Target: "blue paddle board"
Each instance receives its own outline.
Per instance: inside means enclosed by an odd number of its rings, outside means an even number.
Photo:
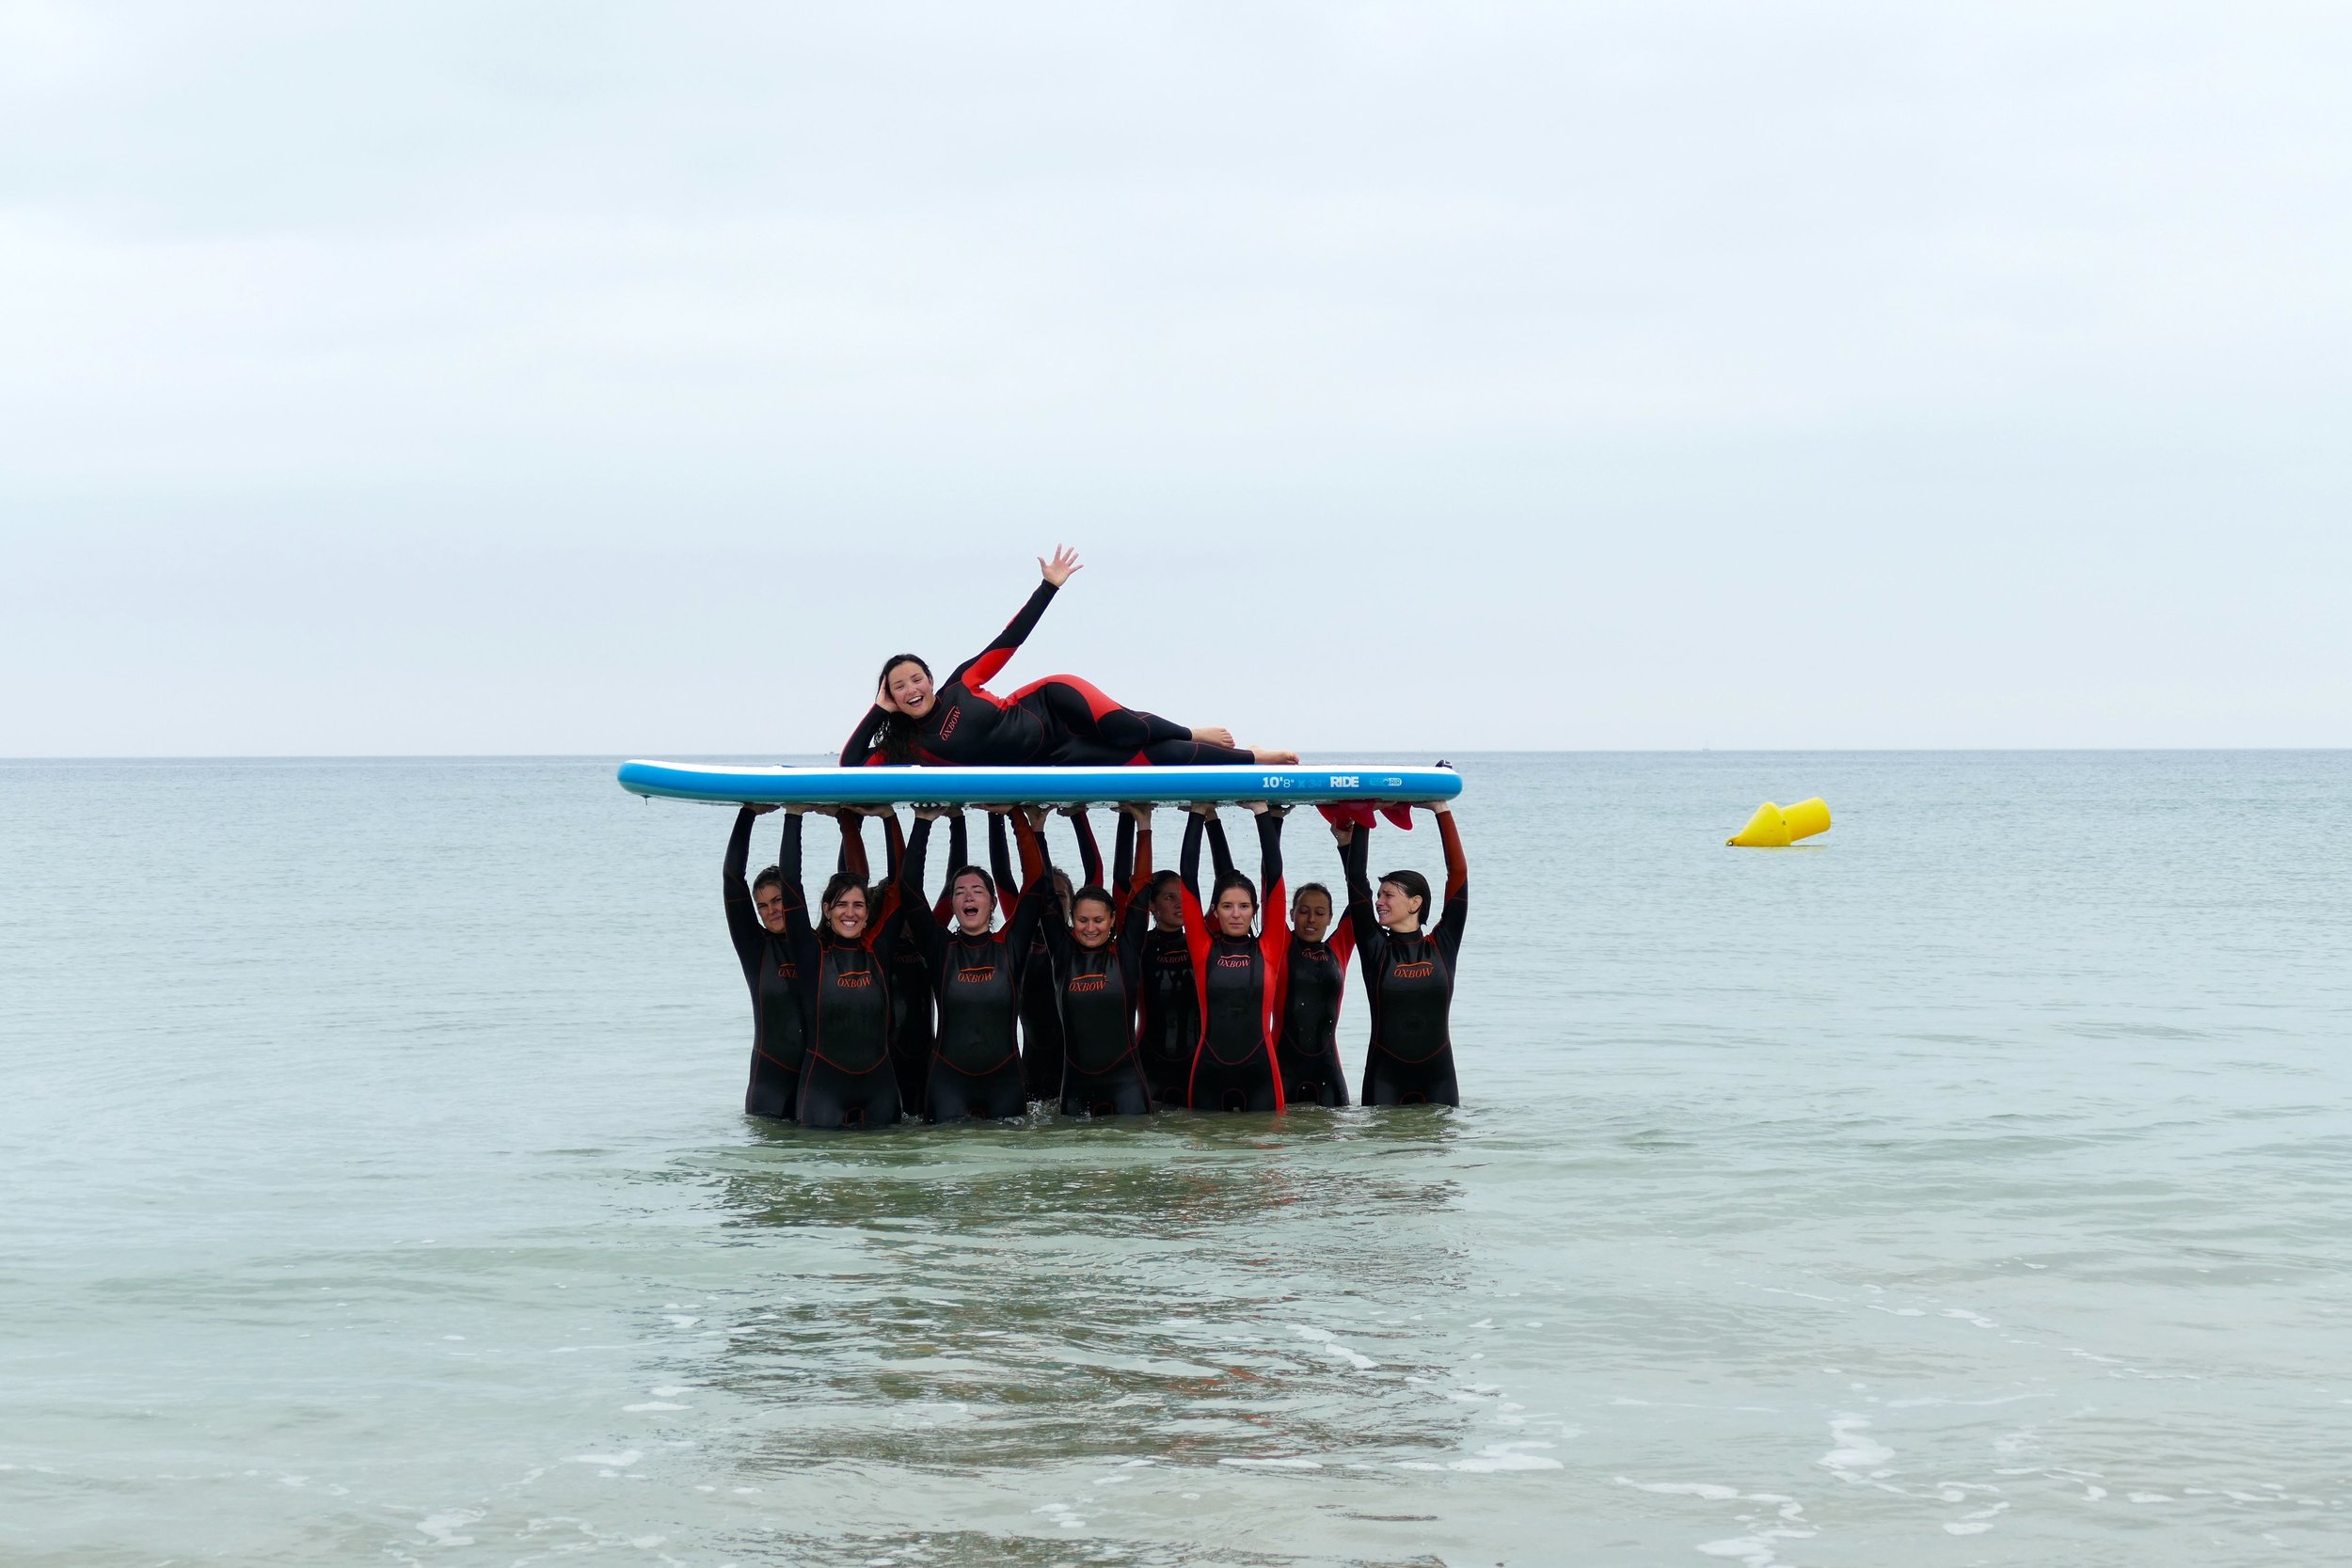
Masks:
[[[1299,802],[1423,802],[1453,799],[1462,791],[1461,778],[1449,767],[1404,767],[1395,765],[1136,767],[1086,768],[973,767],[839,768],[739,767],[633,760],[622,763],[616,779],[623,788],[640,796],[719,803],[838,804],[1056,805],[1278,800]]]

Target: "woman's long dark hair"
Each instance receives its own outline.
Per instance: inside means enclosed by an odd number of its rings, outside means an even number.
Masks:
[[[917,741],[920,721],[908,714],[894,711],[884,713],[876,730],[866,737],[868,745],[881,752],[886,764],[910,767],[918,761]],[[886,659],[878,677],[878,691],[882,690],[890,672],[903,663],[913,662],[922,669],[927,677],[933,676],[930,667],[920,656],[901,652]]]

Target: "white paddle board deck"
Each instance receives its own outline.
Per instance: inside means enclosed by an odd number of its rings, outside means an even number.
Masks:
[[[1463,781],[1451,768],[1358,764],[1321,766],[1215,765],[1193,767],[905,767],[837,768],[744,767],[630,760],[619,767],[620,786],[640,796],[716,803],[802,804],[1084,805],[1096,803],[1285,800],[1302,803],[1358,802],[1426,802],[1450,800],[1460,794]]]

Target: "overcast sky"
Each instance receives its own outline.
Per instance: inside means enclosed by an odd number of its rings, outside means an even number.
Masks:
[[[1136,705],[1307,749],[2352,745],[2352,12],[2340,6],[1436,5],[51,5],[0,4],[0,753],[793,752],[837,748],[890,651],[966,657],[1012,613],[1057,540],[1089,560],[1009,674],[1082,672]]]

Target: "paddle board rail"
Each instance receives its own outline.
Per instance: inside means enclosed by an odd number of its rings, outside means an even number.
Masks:
[[[1004,804],[1072,805],[1277,800],[1306,804],[1346,801],[1419,803],[1451,800],[1460,794],[1463,781],[1452,768],[1349,763],[1326,766],[1216,765],[1196,767],[1032,768],[931,767],[815,768],[723,766],[635,759],[621,764],[616,777],[621,788],[644,797],[717,803],[840,805],[896,804],[986,805]]]

